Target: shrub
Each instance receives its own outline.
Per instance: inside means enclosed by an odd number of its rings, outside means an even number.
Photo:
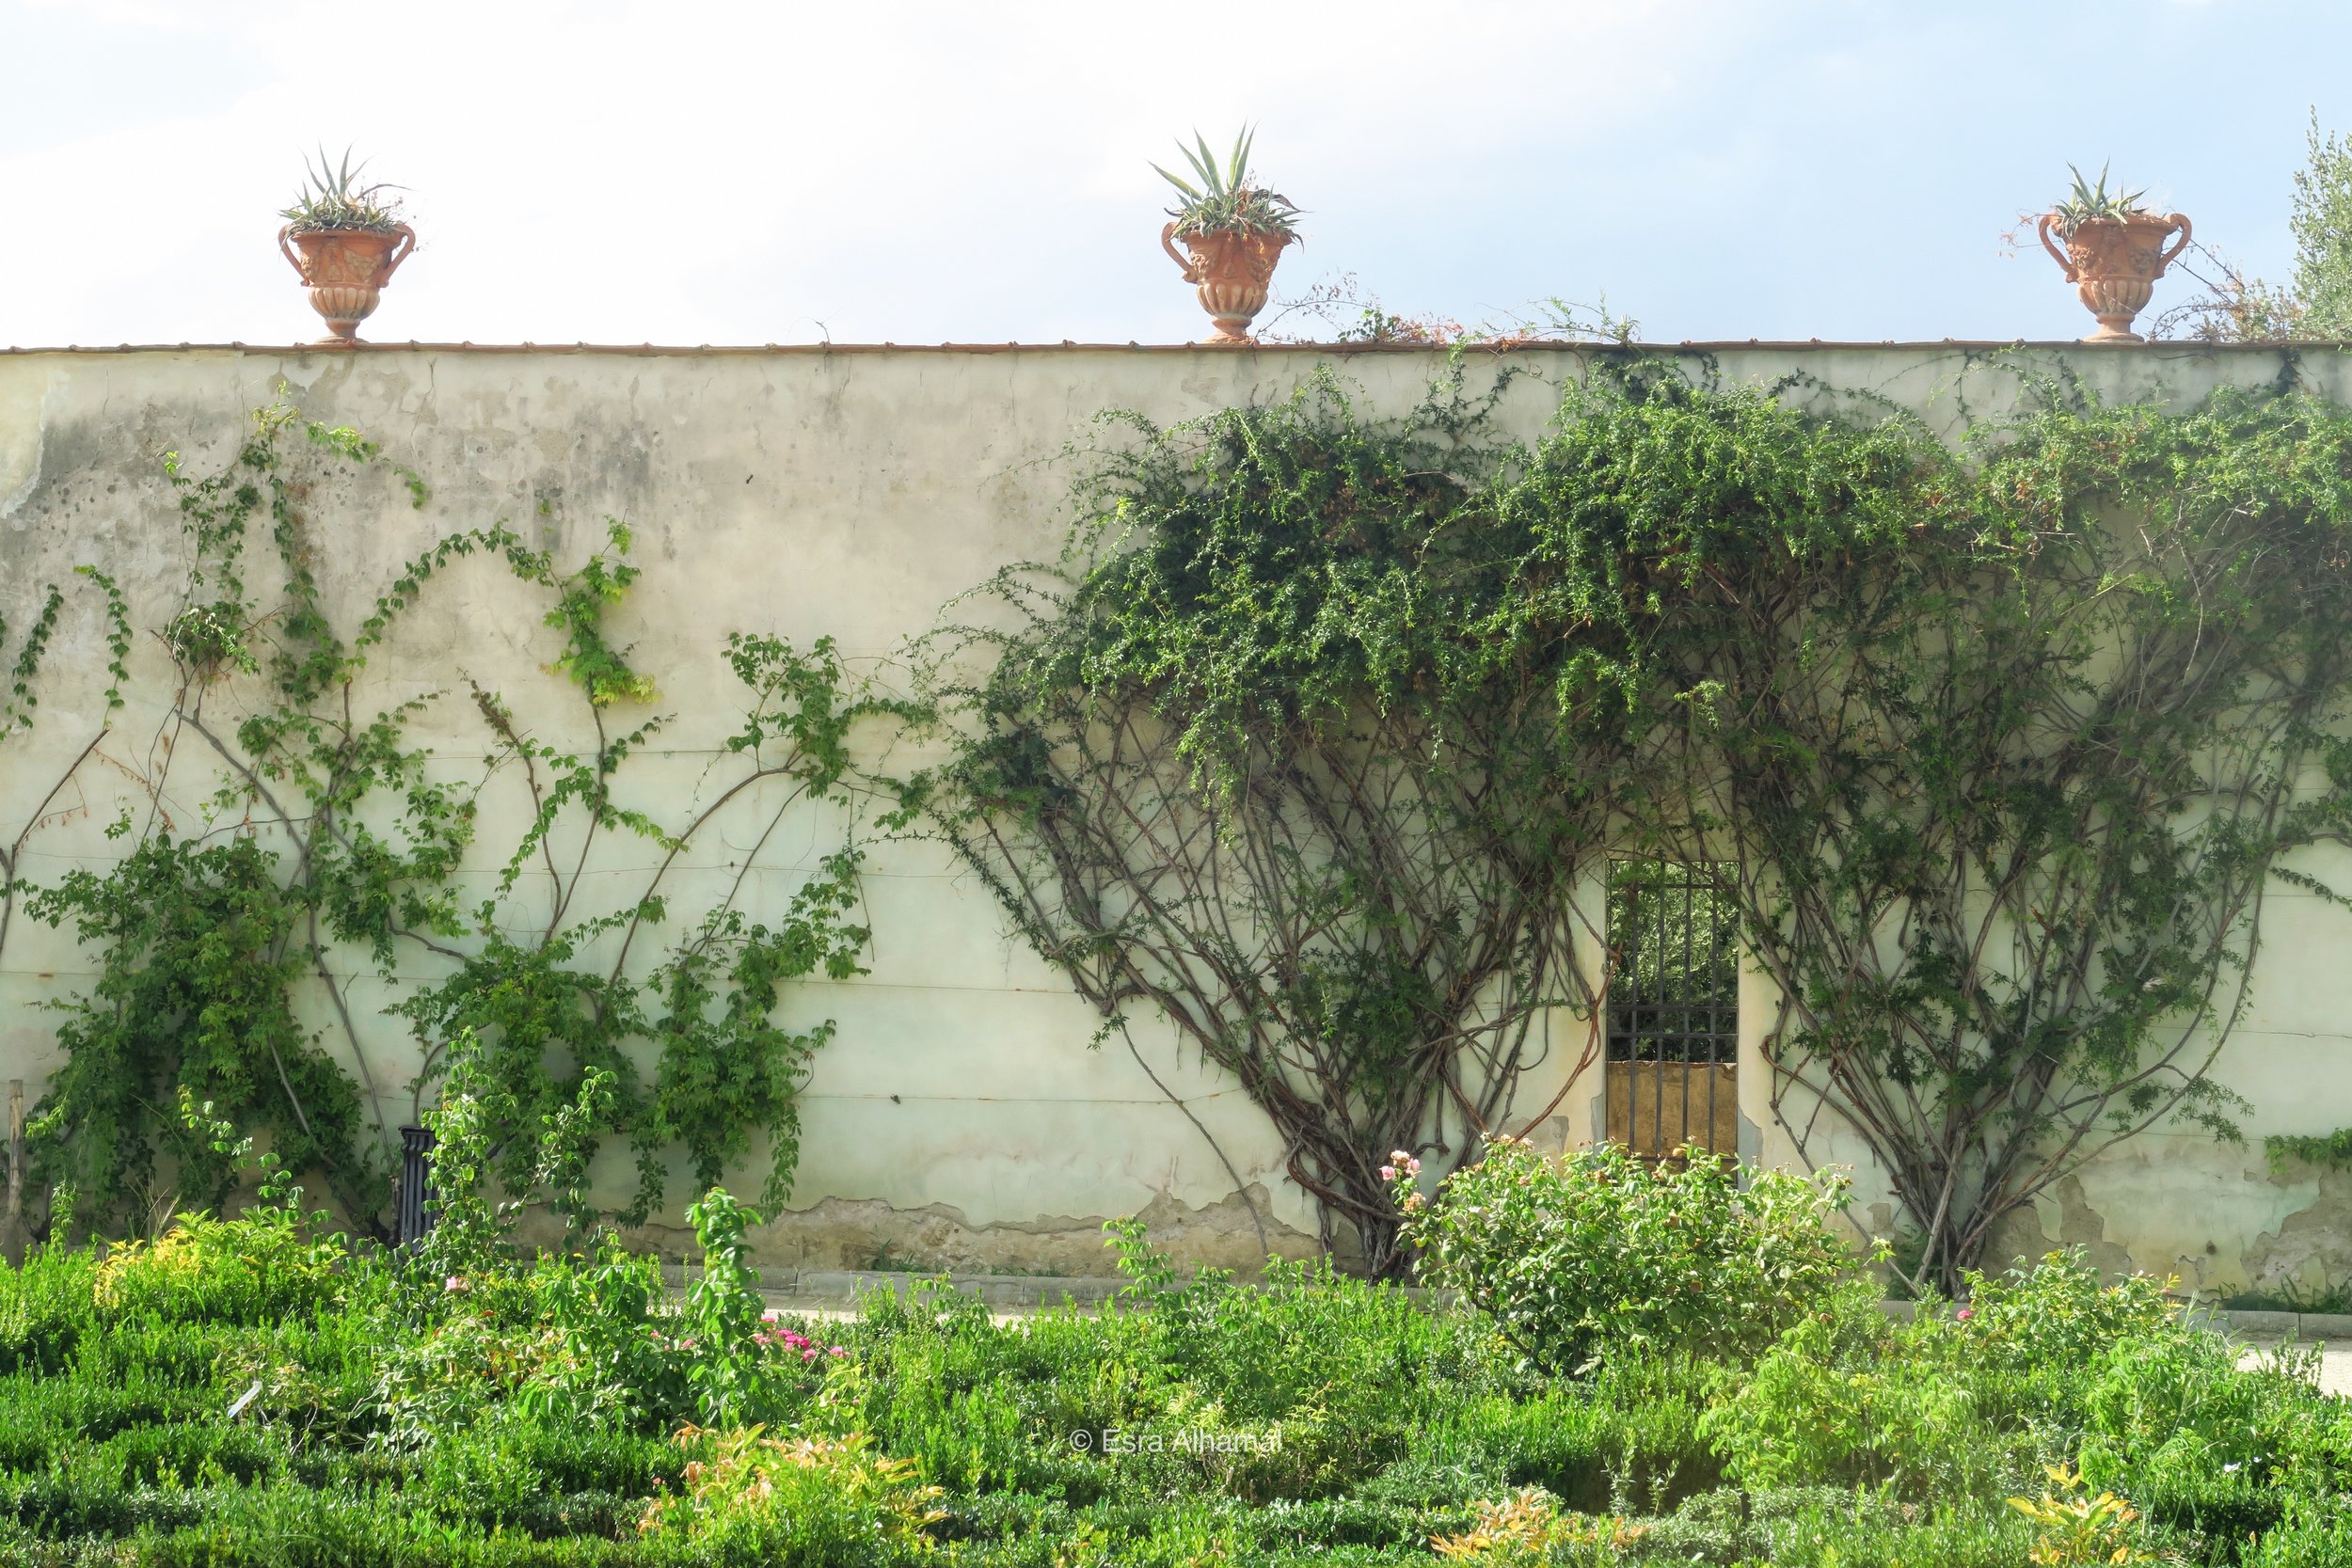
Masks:
[[[1701,1433],[1703,1370],[1686,1361],[1647,1364],[1629,1358],[1602,1369],[1590,1383],[1572,1388],[1549,1388],[1470,1401],[1444,1413],[1418,1449],[1514,1487],[1539,1486],[1571,1507],[1595,1513],[1629,1505],[1661,1508],[1717,1484],[1722,1472]]]
[[[682,1470],[678,1449],[672,1442],[617,1432],[590,1420],[541,1420],[511,1406],[438,1444],[417,1475],[437,1513],[486,1526],[520,1528],[536,1535],[621,1533],[640,1520],[645,1497],[678,1481]]]
[[[257,1209],[232,1220],[183,1215],[160,1239],[118,1243],[96,1267],[91,1289],[100,1317],[110,1320],[142,1316],[173,1321],[262,1324],[310,1313],[337,1299],[344,1253],[340,1241],[312,1240],[302,1223],[279,1212]]]
[[[2088,1497],[2082,1476],[2066,1467],[2049,1466],[2046,1473],[2057,1488],[2057,1496],[2046,1488],[2038,1498],[2011,1497],[2009,1505],[2032,1523],[2037,1535],[2030,1560],[2041,1568],[2090,1568],[2093,1565],[2153,1563],[2141,1516],[2126,1500],[2108,1491]]]
[[[1556,1499],[1536,1488],[1527,1488],[1509,1497],[1479,1503],[1474,1524],[1461,1534],[1436,1537],[1431,1544],[1441,1560],[1492,1565],[1590,1564],[1597,1568],[1621,1560],[1621,1554],[1640,1543],[1648,1528],[1615,1518],[1589,1518],[1561,1512]]]
[[[1166,1369],[1166,1376],[1147,1380],[1157,1412],[1146,1425],[1272,1439],[1240,1452],[1237,1464],[1201,1455],[1217,1490],[1258,1500],[1327,1497],[1355,1485],[1404,1454],[1413,1433],[1425,1423],[1434,1389],[1463,1399],[1492,1384],[1493,1370],[1466,1321],[1452,1315],[1433,1315],[1391,1288],[1339,1275],[1326,1260],[1311,1265],[1271,1259],[1259,1289],[1240,1289],[1216,1271],[1157,1298],[1142,1326],[1149,1363]]]
[[[2083,1477],[2091,1486],[2125,1491],[2153,1522],[2225,1540],[2240,1540],[2277,1524],[2285,1499],[2273,1482],[2316,1401],[2309,1382],[2283,1369],[2239,1371],[2233,1345],[2215,1335],[2186,1330],[2116,1344],[2099,1358],[2087,1381],[2080,1461]]]
[[[90,1324],[92,1280],[96,1260],[90,1249],[71,1250],[52,1244],[30,1254],[20,1268],[0,1267],[0,1375],[17,1371],[57,1372]]]
[[[2250,1545],[2241,1560],[2242,1568],[2338,1568],[2352,1560],[2352,1496],[2338,1492],[2322,1495],[2299,1495],[2288,1497],[2281,1523]]]
[[[1735,1167],[1703,1157],[1652,1166],[1615,1146],[1599,1146],[1549,1160],[1522,1141],[1498,1137],[1482,1162],[1450,1176],[1430,1203],[1410,1188],[1415,1163],[1398,1155],[1394,1186],[1423,1281],[1458,1291],[1489,1318],[1530,1367],[1556,1374],[1582,1375],[1613,1346],[1684,1347],[1731,1353],[1767,1343],[1827,1294],[1854,1259],[1829,1225],[1844,1202],[1848,1182],[1835,1174],[1816,1180],[1779,1171],[1759,1172],[1743,1187]]]
[[[2109,1285],[2088,1260],[2086,1248],[2051,1251],[2031,1270],[2013,1269],[1995,1278],[1973,1271],[1965,1276],[1969,1296],[1965,1315],[1955,1319],[1966,1334],[1969,1360],[1983,1364],[2038,1370],[2084,1368],[2115,1343],[2149,1338],[2176,1324],[2179,1307],[2166,1294],[2173,1283],[2139,1273]]]
[[[1754,1498],[1756,1550],[1740,1562],[1786,1568],[2026,1568],[2035,1539],[2031,1524],[2013,1513],[1959,1499],[1923,1505],[1851,1493],[1836,1497],[1809,1488],[1792,1495],[1788,1510],[1769,1509],[1766,1496]]]
[[[931,1544],[928,1530],[946,1515],[934,1506],[939,1490],[914,1481],[911,1463],[878,1456],[864,1437],[842,1440],[769,1438],[757,1428],[715,1434],[689,1427],[678,1439],[691,1457],[678,1488],[657,1497],[645,1509],[639,1527],[645,1536],[681,1535],[698,1544],[713,1562],[790,1562],[798,1568],[872,1568],[922,1556]]]
[[[1731,1478],[1753,1489],[1824,1483],[1883,1489],[1904,1497],[1983,1496],[1996,1477],[2003,1441],[1977,1411],[1970,1387],[1939,1357],[1899,1354],[1896,1336],[1883,1328],[1871,1334],[1876,1307],[1862,1291],[1847,1291],[1838,1307],[1798,1323],[1703,1418],[1702,1429]]]

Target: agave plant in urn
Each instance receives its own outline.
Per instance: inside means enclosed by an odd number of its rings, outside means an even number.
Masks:
[[[279,247],[307,288],[312,308],[325,319],[330,334],[320,346],[355,343],[357,328],[378,306],[382,290],[417,245],[414,230],[400,219],[400,202],[384,195],[394,186],[358,183],[364,166],[353,166],[348,150],[339,165],[330,165],[322,149],[317,169],[306,168],[306,184],[294,203],[280,214],[289,220],[278,234]]]
[[[1299,240],[1295,228],[1299,210],[1288,198],[1256,184],[1248,163],[1254,134],[1245,127],[1222,166],[1196,131],[1194,147],[1180,147],[1199,183],[1152,165],[1181,194],[1180,205],[1168,210],[1171,220],[1163,229],[1162,245],[1189,283],[1198,284],[1198,297],[1217,329],[1217,341],[1248,342],[1249,323],[1264,307],[1281,250]],[[1175,249],[1181,240],[1189,255]]]
[[[2141,205],[2142,192],[2109,194],[2105,166],[2094,186],[2071,166],[2074,193],[2040,217],[2037,228],[2043,247],[2058,261],[2068,281],[2078,284],[2078,297],[2099,322],[2099,329],[2083,341],[2093,342],[2139,342],[2145,340],[2132,329],[2133,318],[2150,303],[2153,284],[2190,242],[2191,221],[2180,213],[2159,215]],[[2065,245],[2063,252],[2052,241],[2053,229]],[[2168,247],[2164,242],[2177,231],[2179,237]]]

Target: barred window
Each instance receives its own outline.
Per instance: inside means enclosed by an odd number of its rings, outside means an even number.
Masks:
[[[1646,1157],[1662,1157],[1687,1146],[1727,1154],[1737,1154],[1738,940],[1728,864],[1628,859],[1613,864],[1608,903],[1610,962],[1604,1095],[1606,1136]]]

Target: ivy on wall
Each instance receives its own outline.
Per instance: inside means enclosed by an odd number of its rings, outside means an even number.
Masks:
[[[175,678],[138,781],[141,804],[112,826],[119,859],[37,887],[24,877],[22,838],[0,865],[0,941],[13,905],[78,935],[99,970],[87,990],[59,1006],[58,1039],[67,1053],[29,1125],[39,1177],[76,1194],[86,1221],[155,1220],[180,1199],[218,1202],[235,1174],[169,1112],[183,1095],[211,1103],[241,1132],[262,1132],[288,1167],[319,1170],[353,1219],[377,1224],[389,1196],[387,1097],[330,954],[365,953],[417,1035],[426,1067],[408,1090],[421,1109],[454,1041],[466,1039],[500,1174],[517,1196],[532,1189],[537,1136],[546,1118],[597,1109],[594,1136],[626,1140],[640,1170],[628,1218],[644,1219],[663,1198],[664,1151],[678,1146],[706,1187],[768,1138],[770,1201],[788,1189],[798,1154],[797,1092],[833,1024],[790,1031],[773,1020],[784,986],[809,976],[855,974],[868,933],[858,920],[860,850],[845,843],[783,909],[756,918],[740,898],[760,849],[795,807],[842,797],[847,729],[861,716],[831,643],[737,635],[725,654],[746,697],[741,723],[719,753],[735,771],[691,820],[673,824],[624,794],[629,761],[664,725],[659,716],[613,720],[656,699],[655,686],[607,636],[605,616],[635,581],[628,531],[612,524],[605,548],[567,570],[502,526],[448,533],[406,564],[348,634],[333,625],[316,565],[332,551],[305,509],[326,470],[378,467],[379,450],[354,431],[305,420],[282,402],[261,411],[232,461],[200,477],[167,459],[191,549],[183,603],[158,630]],[[367,709],[366,662],[437,576],[473,556],[491,557],[548,604],[543,619],[561,640],[550,664],[577,693],[593,747],[576,752],[522,727],[498,693],[467,682],[486,741],[482,773],[454,781],[409,734],[441,692]],[[752,814],[755,848],[708,909],[674,911],[665,883],[699,832],[725,812]],[[477,855],[480,796],[501,770],[517,775],[532,810],[488,897],[467,903],[458,876]],[[580,909],[595,844],[615,833],[642,841],[659,863],[617,908]],[[8,729],[24,725],[62,604],[51,589],[16,657]],[[175,815],[168,770],[192,738],[218,775],[195,821]],[[112,579],[91,573],[104,597],[119,703],[131,630]],[[300,989],[324,997],[336,1023],[327,1038],[304,1023]],[[250,582],[256,533],[265,539],[275,594]],[[101,733],[51,789],[52,800],[100,752]],[[420,475],[394,470],[420,509],[429,498]],[[631,960],[663,928],[679,932],[644,964]],[[403,972],[436,966],[445,977],[418,986]]]

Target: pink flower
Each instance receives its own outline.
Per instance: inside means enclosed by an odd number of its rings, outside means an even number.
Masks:
[[[830,1348],[828,1354],[834,1357],[846,1357],[849,1353],[845,1347],[835,1346]]]
[[[1397,1177],[1397,1169],[1392,1165],[1385,1165],[1379,1169],[1379,1176],[1384,1182],[1393,1182]]]
[[[470,1290],[469,1283],[460,1275],[451,1275],[446,1278],[444,1284],[445,1293],[465,1293]]]
[[[1969,1307],[1963,1307],[1955,1314],[1957,1321],[1965,1322],[1973,1318],[1973,1308]]]

